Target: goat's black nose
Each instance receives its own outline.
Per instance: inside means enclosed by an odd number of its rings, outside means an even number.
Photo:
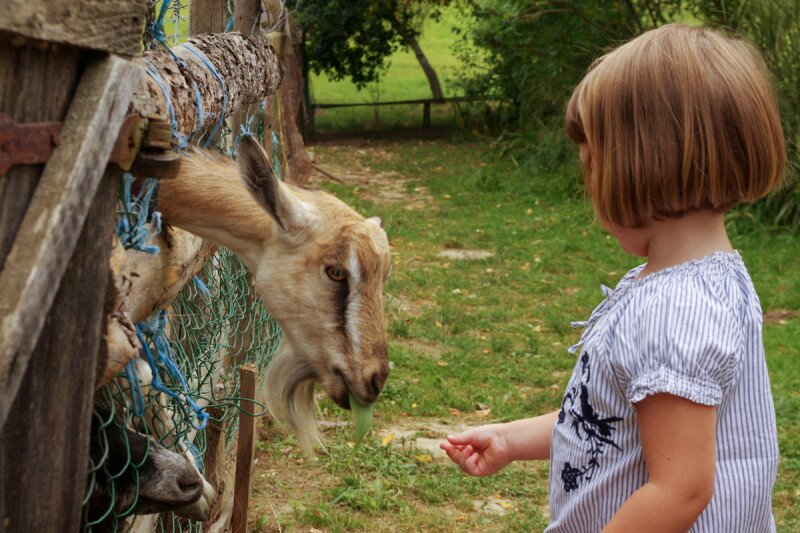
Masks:
[[[381,384],[381,380],[378,372],[376,372],[371,376],[369,391],[371,396],[377,397],[382,389]]]
[[[203,487],[201,479],[198,473],[193,469],[189,469],[176,480],[180,491],[186,494],[194,494],[202,491]]]

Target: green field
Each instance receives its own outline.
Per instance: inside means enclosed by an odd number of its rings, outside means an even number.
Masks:
[[[351,184],[329,186],[337,195],[365,214],[383,216],[393,249],[394,272],[385,290],[393,369],[378,405],[375,431],[359,449],[351,450],[353,426],[327,430],[329,454],[309,462],[288,439],[271,429],[263,439],[251,518],[256,531],[308,531],[311,526],[325,531],[540,531],[547,523],[547,463],[514,464],[499,475],[487,478],[468,478],[447,461],[429,457],[430,452],[407,446],[418,438],[439,440],[462,424],[478,424],[530,416],[558,408],[575,359],[565,349],[579,338],[568,322],[584,319],[601,298],[600,283],[612,286],[637,260],[624,254],[616,243],[593,223],[591,211],[577,191],[578,166],[561,160],[558,142],[527,161],[500,156],[488,141],[379,142],[349,146],[313,146],[319,164]],[[774,498],[779,531],[800,530],[800,346],[796,340],[800,334],[800,242],[793,235],[757,230],[731,236],[750,270],[766,313],[764,334],[778,418],[782,461]],[[438,255],[445,248],[484,250],[496,255],[482,260],[455,260]],[[347,422],[351,416],[324,400],[320,416],[330,422]],[[481,503],[498,500],[508,507],[502,516],[475,510]],[[386,431],[396,434],[395,442],[382,446]],[[394,448],[402,433],[407,448]]]

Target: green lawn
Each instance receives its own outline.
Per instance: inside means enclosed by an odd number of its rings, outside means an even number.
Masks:
[[[412,142],[313,147],[320,165],[349,180],[371,179],[371,184],[329,185],[333,192],[365,214],[382,216],[393,247],[394,272],[386,288],[392,372],[378,406],[375,432],[359,449],[351,450],[353,427],[328,430],[329,454],[316,461],[304,460],[285,438],[271,431],[260,445],[265,463],[275,467],[257,486],[251,518],[257,529],[307,531],[311,526],[328,531],[454,531],[541,530],[547,522],[547,466],[544,462],[513,465],[498,476],[480,479],[466,477],[447,461],[428,461],[427,452],[382,446],[381,430],[415,427],[416,436],[443,437],[438,424],[482,423],[530,416],[558,408],[575,359],[565,351],[578,337],[568,322],[586,317],[601,298],[599,284],[613,285],[638,260],[627,256],[592,221],[591,212],[576,190],[578,167],[542,151],[538,163],[499,156],[488,141],[454,142]],[[732,236],[751,272],[768,317],[764,332],[776,405],[783,458],[775,494],[775,512],[780,531],[800,530],[800,347],[796,339],[800,336],[800,243],[794,236],[762,231]],[[438,255],[445,248],[488,250],[497,255],[477,262],[452,260]],[[502,517],[474,511],[475,502],[500,497],[508,508]],[[325,400],[320,414],[329,421],[347,421],[350,417]]]

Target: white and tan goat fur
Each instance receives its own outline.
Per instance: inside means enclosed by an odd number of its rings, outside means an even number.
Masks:
[[[193,150],[183,160],[179,176],[161,181],[157,200],[165,222],[226,246],[239,255],[253,274],[257,290],[285,335],[282,342],[265,376],[267,405],[272,415],[289,426],[307,451],[320,442],[315,414],[314,383],[320,383],[330,398],[344,408],[349,408],[348,390],[364,404],[374,403],[385,384],[389,369],[383,308],[382,289],[391,267],[388,239],[378,218],[366,219],[325,191],[302,189],[277,180],[263,150],[253,138],[244,137],[237,149],[238,170],[236,163],[214,152]]]

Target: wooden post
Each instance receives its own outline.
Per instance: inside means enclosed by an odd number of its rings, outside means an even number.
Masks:
[[[236,467],[234,502],[232,522],[232,533],[247,533],[249,501],[252,484],[252,466],[256,435],[256,421],[253,415],[256,411],[256,404],[251,400],[255,399],[258,370],[254,365],[247,364],[239,367],[240,381],[240,407]]]
[[[224,32],[227,24],[228,11],[227,10],[227,0],[192,0],[189,4],[189,36],[201,33],[219,33]]]
[[[259,16],[261,9],[261,0],[237,0],[234,5],[234,9],[233,30],[241,33],[244,35],[251,35],[258,31]],[[258,119],[259,104],[252,104],[233,116],[230,123],[233,137],[235,138],[239,133],[241,125],[244,124],[248,114],[250,114]]]
[[[430,128],[431,116],[431,103],[432,102],[428,101],[423,104],[423,128],[426,129]]]
[[[0,529],[7,531],[79,531],[88,452],[89,428],[96,358],[103,321],[103,305],[114,222],[117,174],[103,171],[112,145],[130,96],[131,72],[106,55],[84,55],[69,47],[30,46],[16,47],[3,43],[0,49],[0,109],[20,122],[64,121],[61,147],[54,152],[42,175],[43,165],[15,167],[4,177],[2,234],[7,254],[0,278],[14,277],[30,257],[42,250],[50,260],[36,261],[21,283],[15,280],[13,303],[2,297],[3,349],[0,357],[15,360],[4,374],[16,384],[0,386],[2,410],[7,416],[0,432]],[[39,216],[30,221],[33,209],[40,209]],[[36,227],[33,240],[24,236]],[[86,61],[82,77],[81,62]],[[18,190],[28,191],[16,197]]]
[[[14,239],[0,275],[0,323],[2,327],[0,338],[0,429],[3,424],[20,383],[33,348],[78,238],[78,229],[82,228],[128,106],[134,84],[140,72],[136,65],[113,56],[104,55],[93,59],[87,66],[61,130],[62,144],[53,153],[44,170]],[[47,91],[47,76],[43,76],[41,90]]]

